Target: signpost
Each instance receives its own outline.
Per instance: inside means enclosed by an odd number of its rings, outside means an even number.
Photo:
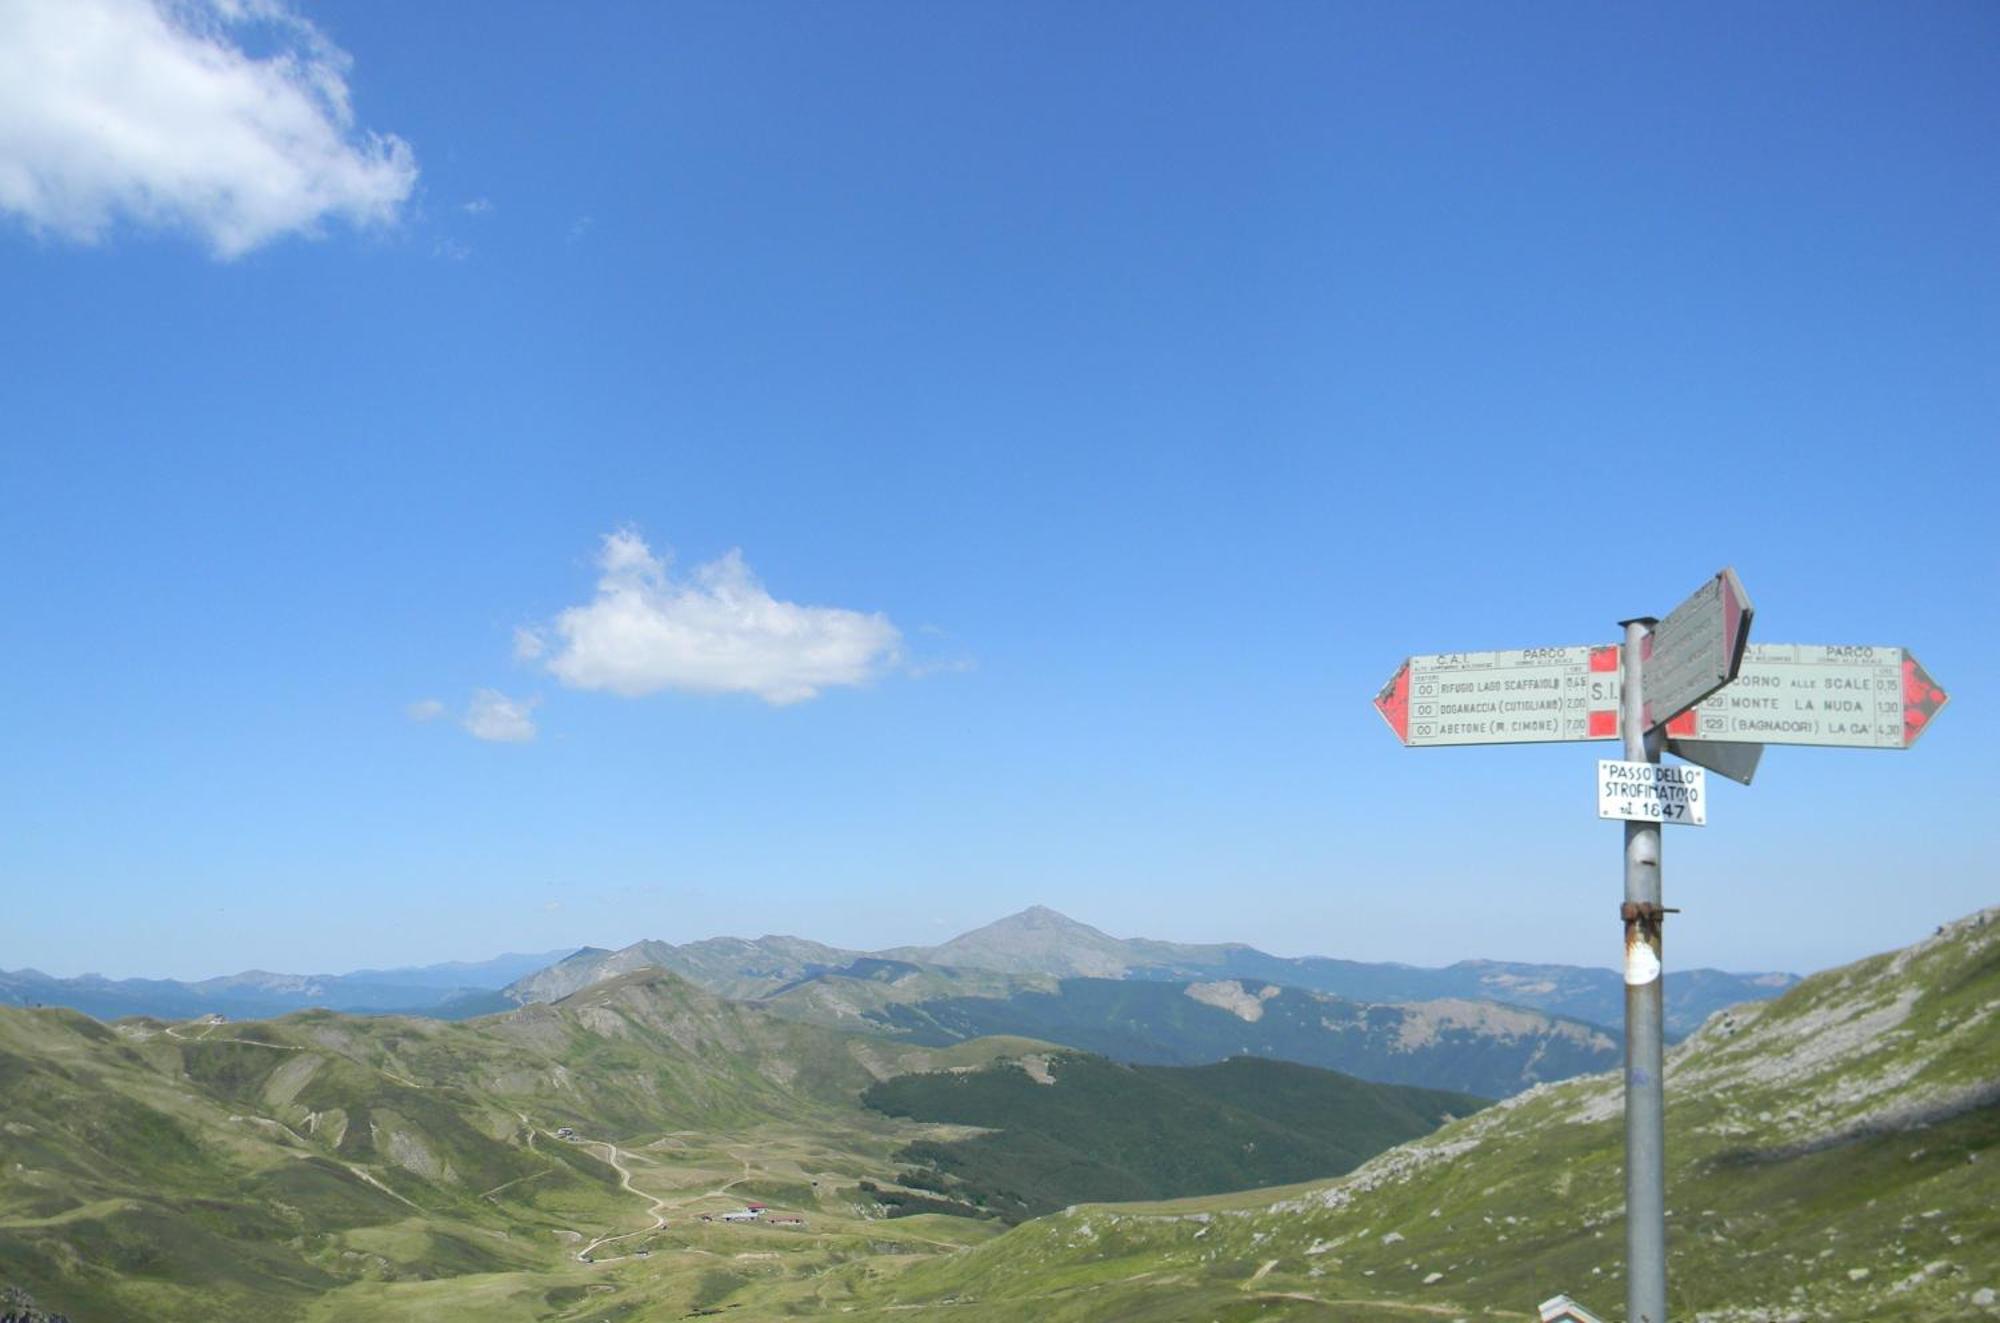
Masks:
[[[1912,746],[1949,698],[1909,651],[1894,646],[1751,645],[1736,680],[1696,709],[1685,727],[1690,737],[1705,741],[1901,749]]]
[[[1949,697],[1904,648],[1748,644],[1753,605],[1733,570],[1725,568],[1666,617],[1625,621],[1623,643],[1413,656],[1405,660],[1373,702],[1400,742],[1412,747],[1622,739],[1624,759],[1599,762],[1599,817],[1623,820],[1626,1019],[1625,1093],[1628,1323],[1666,1321],[1662,948],[1661,824],[1706,825],[1708,770],[1749,784],[1766,743],[1904,749],[1914,743]],[[1660,765],[1663,749],[1695,766]]]
[[[1404,744],[1415,746],[1540,742],[1612,737],[1617,733],[1617,647],[1574,646],[1491,652],[1441,654],[1409,658],[1377,696],[1375,705]]]
[[[1748,644],[1733,680],[1667,722],[1668,750],[1747,784],[1747,777],[1682,751],[1682,746],[1790,744],[1899,749],[1913,745],[1949,698],[1908,649],[1862,645]],[[1409,657],[1374,702],[1403,743],[1412,746],[1610,739],[1620,735],[1619,703],[1624,669],[1617,644]],[[1740,764],[1745,757],[1710,750],[1710,756]]]

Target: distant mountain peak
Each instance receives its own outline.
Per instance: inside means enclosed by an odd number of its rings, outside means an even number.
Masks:
[[[987,931],[1009,927],[1076,932],[1102,938],[1108,936],[1100,930],[1045,905],[1037,904],[992,922],[975,931]]]
[[[1079,976],[1118,977],[1134,964],[1126,943],[1046,906],[1036,905],[958,936],[938,946],[906,953],[934,964],[959,965],[1010,972]]]

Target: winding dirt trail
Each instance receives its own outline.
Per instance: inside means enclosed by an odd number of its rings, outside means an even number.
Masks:
[[[657,1232],[667,1225],[666,1209],[673,1206],[668,1200],[641,1190],[633,1185],[631,1171],[621,1160],[621,1150],[610,1142],[579,1139],[574,1142],[583,1147],[604,1149],[607,1155],[606,1160],[620,1176],[620,1186],[626,1191],[649,1202],[649,1211],[655,1220],[653,1226],[637,1231],[601,1237],[591,1242],[577,1253],[578,1260],[588,1262],[596,1261],[593,1253],[602,1246]]]
[[[211,1037],[212,1031],[219,1026],[212,1021],[205,1025],[203,1032],[192,1037],[177,1032],[178,1026],[169,1024],[163,1031],[169,1037],[184,1042],[231,1042],[280,1050],[298,1052],[306,1049],[296,1045],[274,1043],[231,1036]]]

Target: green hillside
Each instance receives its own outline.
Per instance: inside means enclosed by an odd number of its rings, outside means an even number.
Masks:
[[[1016,1221],[1085,1200],[1156,1199],[1237,1189],[1344,1173],[1372,1155],[1486,1104],[1470,1096],[1371,1084],[1315,1068],[1249,1057],[1197,1068],[1126,1066],[1081,1053],[1058,1053],[971,1070],[910,1074],[875,1084],[862,1096],[865,1104],[890,1115],[983,1128],[988,1132],[964,1139],[918,1141],[896,1155],[912,1167],[901,1180]]]
[[[261,1024],[98,1022],[69,1010],[0,1012],[0,1278],[79,1320],[394,1317],[407,1299],[412,1317],[564,1317],[543,1296],[576,1288],[571,1303],[595,1319],[614,1296],[648,1308],[693,1298],[706,1259],[695,1211],[722,1211],[749,1191],[784,1192],[812,1208],[823,1230],[795,1248],[827,1260],[863,1254],[935,1253],[975,1230],[882,1236],[832,1192],[894,1173],[893,1151],[926,1131],[859,1109],[854,1098],[868,1083],[903,1070],[974,1064],[1033,1044],[962,1045],[943,1054],[815,1029],[712,998],[673,976],[653,970],[595,986],[569,1000],[466,1023],[305,1013]],[[678,1247],[689,1259],[620,1286],[622,1268],[576,1257],[600,1237],[643,1237],[624,1249]]]
[[[1955,1320],[2000,1317],[2000,1223],[1991,1212],[2000,1141],[2000,909],[1958,921],[1921,945],[1809,978],[1781,999],[1721,1013],[1669,1055],[1670,1298],[1675,1318],[1740,1323],[1756,1320]],[[1609,1317],[1623,1312],[1622,1125],[1618,1076],[1603,1075],[1535,1089],[1384,1154],[1337,1183],[1148,1206],[1087,1207],[1031,1222],[975,1251],[916,1269],[867,1296],[880,1317],[1088,1319],[1530,1317],[1534,1302],[1564,1290]]]

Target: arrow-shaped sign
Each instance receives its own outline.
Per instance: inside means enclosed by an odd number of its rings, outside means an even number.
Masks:
[[[1909,651],[1897,647],[1752,644],[1744,649],[1736,680],[1666,724],[1670,752],[1746,783],[1755,763],[1742,749],[1764,743],[1898,749],[1911,747],[1949,697]],[[1410,747],[1606,739],[1620,735],[1620,649],[1606,645],[1418,656],[1407,659],[1374,701],[1399,740]]]
[[[1619,650],[1616,646],[1579,646],[1417,656],[1407,659],[1378,694],[1374,704],[1402,743],[1411,746],[1537,742],[1608,738],[1617,735]]]
[[[1727,685],[1736,676],[1748,639],[1754,608],[1734,570],[1726,567],[1655,626],[1641,646],[1644,723],[1648,731],[1665,723]]]
[[[1762,743],[1731,743],[1669,738],[1666,751],[1684,760],[1746,785],[1751,784],[1765,747]]]
[[[1816,745],[1900,749],[1913,745],[1949,697],[1908,650],[1893,647],[1761,644],[1750,646],[1736,681],[1668,726],[1669,735],[1705,742]]]

